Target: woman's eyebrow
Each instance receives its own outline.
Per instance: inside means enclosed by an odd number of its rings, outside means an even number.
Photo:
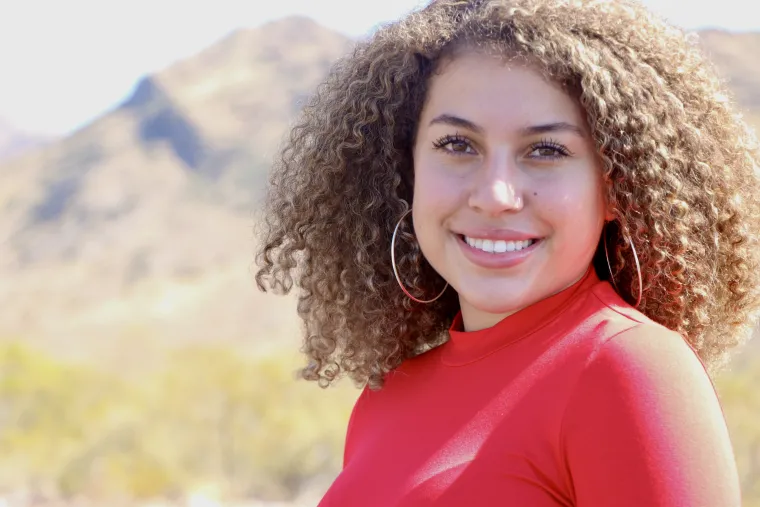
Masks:
[[[549,123],[536,125],[526,127],[520,130],[521,136],[527,136],[545,133],[566,131],[573,133],[581,137],[585,137],[585,133],[583,129],[573,124],[566,122],[553,122]],[[430,121],[429,125],[441,124],[464,128],[477,133],[484,133],[484,128],[471,121],[454,115],[446,114],[441,114]]]
[[[441,114],[430,121],[429,125],[439,124],[443,124],[467,129],[477,133],[483,133],[484,129],[471,121],[457,116],[446,114]]]
[[[581,137],[585,137],[585,132],[579,127],[570,123],[564,122],[554,122],[545,124],[530,126],[520,130],[524,136],[546,133],[564,131],[574,133]]]

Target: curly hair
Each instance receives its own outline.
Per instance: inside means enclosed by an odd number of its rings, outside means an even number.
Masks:
[[[465,47],[498,52],[506,57],[526,58],[552,80],[562,85],[582,106],[600,158],[616,220],[606,239],[613,250],[614,276],[622,297],[633,302],[638,295],[638,277],[628,238],[635,244],[644,280],[639,309],[651,319],[683,335],[712,372],[726,361],[729,350],[749,337],[759,304],[760,217],[758,169],[760,157],[755,136],[736,112],[723,84],[693,38],[631,1],[569,0],[437,0],[397,22],[384,26],[337,63],[301,113],[285,141],[271,175],[256,281],[260,289],[287,293],[296,285],[300,290],[298,312],[305,324],[303,351],[309,360],[300,375],[325,387],[346,374],[357,383],[380,389],[385,375],[405,360],[444,342],[459,304],[453,289],[431,305],[415,304],[398,289],[388,253],[395,224],[411,206],[413,183],[412,149],[429,79],[446,59]],[[445,284],[423,257],[407,225],[396,244],[397,263],[407,286],[425,288],[424,293],[434,296]]]

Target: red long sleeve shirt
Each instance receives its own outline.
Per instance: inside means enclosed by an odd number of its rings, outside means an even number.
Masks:
[[[723,415],[712,385],[701,362],[682,337],[653,322],[622,301],[607,282],[600,282],[592,270],[577,284],[507,318],[492,328],[473,332],[461,332],[461,315],[454,320],[447,343],[408,361],[389,374],[381,391],[364,390],[358,399],[349,423],[342,471],[321,502],[319,507],[452,507],[521,506],[638,507],[673,506],[738,507],[741,502],[736,468]]]

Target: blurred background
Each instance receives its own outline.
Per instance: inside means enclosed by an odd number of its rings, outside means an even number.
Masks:
[[[348,380],[327,391],[294,379],[294,370],[303,363],[298,353],[300,327],[293,298],[261,295],[252,281],[254,243],[253,232],[271,158],[289,122],[334,60],[382,23],[396,18],[422,3],[415,0],[358,1],[354,0],[213,0],[134,0],[130,2],[3,0],[0,9],[0,423],[0,507],[57,506],[314,506],[340,469],[346,422],[358,392]],[[682,1],[648,0],[647,5],[697,34],[750,121],[760,128],[760,17],[748,12],[744,0],[723,0],[719,6]],[[717,379],[739,463],[746,506],[760,506],[760,346],[756,340],[739,352],[731,368]]]

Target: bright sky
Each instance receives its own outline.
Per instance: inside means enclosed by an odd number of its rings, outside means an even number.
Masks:
[[[395,19],[421,4],[424,0],[135,0],[128,1],[66,0],[17,0],[5,4],[0,11],[0,118],[20,129],[44,134],[63,134],[81,126],[123,100],[142,76],[159,70],[178,60],[192,55],[239,27],[254,27],[266,21],[292,14],[307,15],[327,26],[352,36],[368,34],[376,24]],[[760,7],[749,7],[757,2],[747,0],[721,0],[717,9],[713,3],[690,0],[642,0],[648,5],[681,26],[688,28],[716,27],[736,31],[760,31]]]

